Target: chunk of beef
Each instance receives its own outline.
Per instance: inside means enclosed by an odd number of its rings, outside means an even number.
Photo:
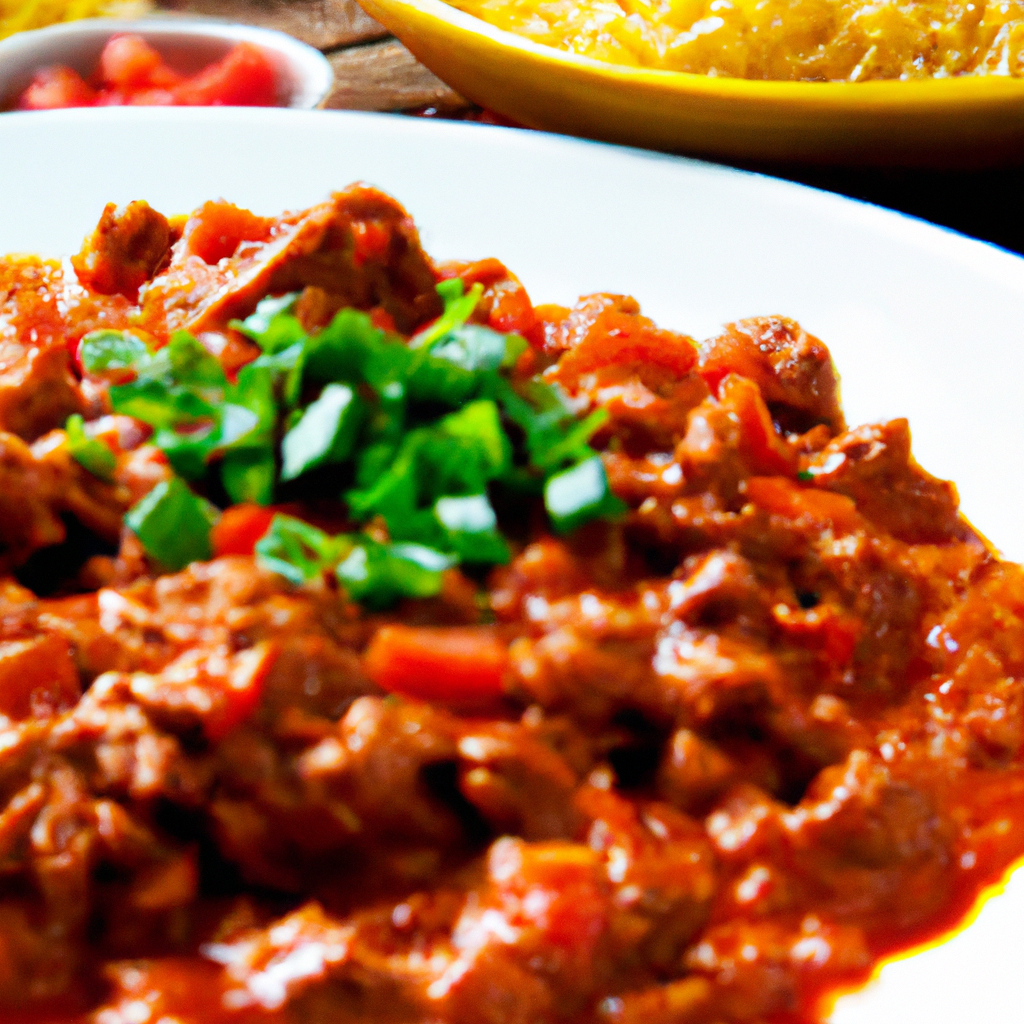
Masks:
[[[782,317],[757,317],[726,325],[724,332],[700,344],[700,372],[714,392],[727,374],[735,373],[754,382],[783,429],[802,433],[817,424],[826,424],[834,434],[844,429],[845,425],[839,401],[839,380],[827,348],[793,321]]]
[[[319,206],[269,222],[224,203],[209,203],[197,210],[186,224],[181,239],[174,244],[168,268],[140,291],[143,323],[159,332],[183,328],[196,332],[223,329],[231,318],[247,316],[263,296],[315,287],[330,297],[329,304],[367,309],[382,305],[401,331],[409,331],[441,311],[432,265],[422,250],[413,221],[394,200],[366,186],[352,186]]]
[[[31,257],[7,257],[0,260],[0,428],[31,442],[47,431],[63,425],[69,414],[84,412],[85,403],[71,370],[66,341],[66,320],[59,305],[63,294],[63,278],[58,264]]]
[[[516,685],[531,700],[551,711],[571,711],[573,716],[593,723],[606,721],[624,708],[643,708],[665,714],[664,692],[650,663],[652,644],[647,638],[635,643],[610,642],[599,644],[579,630],[564,627],[553,630],[537,640],[523,637],[512,644],[509,652]]]
[[[519,724],[497,722],[468,728],[458,739],[458,752],[460,759],[460,791],[498,833],[518,834],[529,840],[568,838],[576,832],[576,814],[573,807],[573,793],[579,781],[564,759]]]
[[[906,780],[895,777],[883,761],[863,750],[856,750],[840,765],[825,769],[813,783],[801,804],[781,818],[798,874],[826,891],[825,904],[844,917],[858,916],[862,921],[898,927],[918,919],[947,900],[948,877],[944,870],[951,857],[952,823],[944,818],[934,796]]]
[[[137,957],[109,963],[103,973],[111,991],[100,1006],[87,1016],[87,1024],[137,1024],[142,1013],[146,1014],[149,1021],[172,1021],[176,1024],[278,1024],[280,1016],[251,1008],[233,1008],[224,1004],[225,984],[222,970],[215,964],[196,957],[168,957],[147,960]]]
[[[179,573],[141,581],[125,589],[104,588],[98,595],[99,625],[116,638],[138,671],[162,671],[173,658],[188,657],[191,649],[202,659],[218,655],[230,659],[261,644],[272,644],[277,653],[260,682],[260,698],[254,709],[261,722],[272,726],[286,707],[336,720],[358,695],[377,691],[362,670],[355,648],[363,642],[366,628],[351,618],[342,600],[334,593],[292,588],[276,575],[258,568],[252,558],[235,556],[193,565]]]
[[[701,824],[667,805],[651,801],[631,801],[598,787],[583,787],[577,796],[580,809],[590,820],[587,835],[588,846],[604,854],[606,875],[613,887],[614,925],[629,945],[620,954],[625,965],[645,963],[660,971],[671,972],[685,948],[706,922],[718,884],[716,858]]]
[[[833,440],[810,460],[807,468],[818,486],[846,495],[855,501],[860,512],[882,529],[909,543],[940,543],[970,536],[970,527],[958,516],[959,500],[954,485],[931,476],[918,465],[912,456],[909,425],[905,418],[879,424],[869,424],[846,432]]]
[[[87,287],[104,295],[120,294],[134,300],[142,285],[148,281],[168,258],[172,236],[170,225],[165,217],[142,201],[134,201],[119,209],[113,202],[107,204],[94,231],[85,241],[80,252],[70,259],[80,282]]]
[[[680,728],[674,732],[664,754],[658,775],[659,790],[675,804],[685,810],[690,811],[704,807],[736,779],[737,767],[725,753],[690,729]]]
[[[835,923],[818,915],[807,914],[797,927],[771,920],[755,921],[736,920],[713,927],[686,954],[685,965],[699,977],[711,983],[710,989],[697,989],[693,996],[703,998],[711,1012],[696,1019],[746,1021],[767,1019],[792,1013],[800,1007],[801,985],[814,984],[814,976],[828,973],[842,975],[864,969],[872,959],[863,931],[859,928]],[[695,1018],[683,1016],[680,1021],[687,1024]]]
[[[434,1015],[453,1024],[523,1024],[554,1021],[580,1011],[607,968],[608,927],[612,910],[610,889],[599,853],[585,846],[561,842],[531,844],[505,837],[492,846],[487,856],[487,881],[467,904],[453,930],[452,942],[457,957],[428,989]]]
[[[225,966],[222,1003],[238,1010],[252,1006],[275,1012],[300,996],[305,990],[327,978],[351,957],[355,927],[331,919],[317,903],[309,903],[265,929],[253,929],[224,942],[207,944],[202,951],[206,957]]]
[[[692,339],[657,327],[649,318],[642,316],[636,300],[623,296],[599,294],[585,297],[558,322],[551,324],[546,332],[546,347],[552,351],[565,350],[558,364],[547,373],[573,396],[578,396],[609,412],[611,432],[630,453],[670,449],[686,430],[687,415],[707,394],[706,386],[694,371],[698,357]]]
[[[675,459],[681,466],[688,494],[700,493],[704,501],[713,493],[727,504],[735,503],[743,481],[751,475],[792,476],[796,473],[797,459],[795,449],[778,433],[756,383],[736,374],[728,374],[719,385],[717,397],[707,397],[689,416],[685,434],[675,448]]]

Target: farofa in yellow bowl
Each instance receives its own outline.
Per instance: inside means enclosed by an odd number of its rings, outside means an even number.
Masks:
[[[449,0],[456,7],[495,26],[539,43],[613,64],[736,78],[791,81],[854,81],[983,75],[1024,77],[1024,0]]]

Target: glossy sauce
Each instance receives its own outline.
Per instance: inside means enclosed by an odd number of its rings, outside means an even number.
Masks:
[[[905,420],[846,428],[828,349],[785,317],[743,320],[703,343],[654,325],[627,296],[588,295],[571,307],[534,307],[520,282],[497,260],[435,265],[421,250],[411,219],[388,197],[355,186],[308,211],[264,219],[217,201],[169,222],[143,204],[106,212],[65,279],[59,265],[14,256],[2,262],[0,321],[17,347],[0,382],[0,552],[7,575],[0,598],[0,938],[0,1017],[11,1024],[340,1024],[371,1019],[386,1024],[778,1024],[815,1021],[838,989],[864,981],[884,958],[950,931],[1024,852],[1024,572],[997,557],[958,512],[956,490],[915,463]],[[268,519],[259,509],[237,505],[220,520],[215,560],[160,574],[121,523],[123,512],[171,472],[138,423],[110,416],[96,427],[118,455],[115,479],[99,481],[66,455],[65,418],[103,414],[109,381],[74,369],[81,336],[99,325],[135,330],[158,345],[179,328],[198,334],[232,374],[259,354],[229,323],[269,292],[300,291],[297,314],[312,333],[347,306],[408,337],[438,316],[437,280],[483,286],[472,322],[528,340],[508,380],[556,382],[581,413],[602,408],[608,416],[592,441],[625,512],[557,536],[536,497],[495,495],[512,560],[486,574],[449,569],[439,595],[370,614],[327,578],[294,587],[251,555]],[[334,479],[325,494],[295,497],[286,510],[334,533],[346,524]]]

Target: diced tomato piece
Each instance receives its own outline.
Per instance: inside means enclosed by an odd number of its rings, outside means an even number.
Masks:
[[[211,665],[208,661],[205,683],[216,691],[216,699],[210,712],[203,722],[204,732],[210,740],[216,742],[245,721],[253,714],[261,698],[265,682],[279,654],[279,650],[274,643],[262,642],[252,648],[238,653],[231,658],[225,674],[210,672]]]
[[[536,318],[532,303],[524,286],[517,279],[511,278],[495,284],[492,289],[493,303],[488,319],[488,325],[493,329],[500,332],[517,332],[525,336],[535,326]]]
[[[853,500],[843,495],[812,487],[801,487],[785,477],[754,477],[746,481],[746,497],[753,504],[769,512],[793,520],[804,520],[817,526],[830,528],[839,533],[848,533],[864,525]]]
[[[437,268],[440,280],[447,280],[457,277],[462,280],[466,291],[470,289],[473,284],[480,283],[486,286],[509,276],[509,272],[502,262],[492,257],[476,261],[447,261]]]
[[[772,610],[773,617],[791,639],[812,649],[821,650],[832,664],[841,667],[847,665],[852,658],[862,631],[862,623],[853,616],[842,613],[827,605],[820,605],[810,610],[794,609],[780,602]]]
[[[253,555],[255,548],[255,544],[266,534],[276,513],[274,509],[246,503],[233,506],[224,512],[212,531],[212,546],[216,557],[231,555]]]
[[[722,381],[719,387],[720,401],[734,410],[741,425],[744,448],[744,459],[757,475],[795,475],[797,468],[797,458],[795,452],[779,435],[775,428],[769,411],[755,382],[735,374],[729,374]]]
[[[385,309],[381,306],[377,306],[370,310],[369,314],[371,322],[375,328],[388,332],[395,332],[397,328],[393,316]]]
[[[198,256],[208,264],[216,264],[220,259],[232,256],[242,241],[264,241],[268,236],[270,221],[247,210],[221,200],[207,202],[192,213],[185,225],[182,236],[187,252]]]
[[[174,92],[177,102],[182,105],[273,106],[276,101],[276,73],[270,58],[257,46],[244,42],[238,44],[222,59],[175,87]]]
[[[500,895],[505,917],[514,928],[535,930],[582,968],[586,965],[607,925],[610,905],[607,881],[599,853],[585,845],[562,841],[528,843],[508,836],[492,845],[488,860],[489,879]]]
[[[45,716],[74,706],[81,693],[80,682],[69,643],[63,636],[49,634],[29,639],[11,640],[0,643],[0,713],[14,719],[25,719],[38,715]]]
[[[209,66],[191,78],[186,78],[168,66],[157,51],[138,35],[114,35],[104,47],[95,78],[99,88],[94,89],[75,70],[62,66],[42,69],[19,98],[18,109],[33,110],[88,106],[153,105],[208,105],[271,106],[276,104],[276,73],[270,57],[258,47],[248,43],[237,44],[223,59]]]
[[[506,645],[491,628],[483,627],[416,627],[389,625],[378,630],[365,655],[364,666],[371,679],[387,691],[421,699],[460,703],[501,696],[508,658]]]
[[[43,69],[36,74],[31,83],[22,94],[18,103],[18,110],[43,110],[91,106],[95,104],[96,94],[77,72],[67,67],[58,66]]]
[[[391,234],[386,226],[376,221],[354,221],[352,227],[354,246],[354,260],[357,266],[361,266],[368,260],[380,260],[386,257],[390,243]]]
[[[161,68],[167,71],[160,54],[140,36],[132,34],[120,34],[111,37],[101,53],[97,75],[102,84],[121,90],[132,90],[155,85],[154,75],[158,77]]]
[[[608,367],[634,368],[638,371],[657,367],[681,380],[697,363],[697,352],[689,338],[670,331],[658,328],[647,318],[614,310],[606,310],[600,314],[582,339],[561,360],[558,371],[559,379],[567,383],[575,383],[580,376]]]

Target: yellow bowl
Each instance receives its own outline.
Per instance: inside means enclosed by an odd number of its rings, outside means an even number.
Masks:
[[[420,61],[467,98],[498,113],[535,128],[650,148],[735,159],[886,166],[972,167],[1024,161],[1024,80],[993,76],[860,83],[753,81],[611,65],[542,45],[497,28],[437,0],[359,0],[364,8],[398,37]]]

